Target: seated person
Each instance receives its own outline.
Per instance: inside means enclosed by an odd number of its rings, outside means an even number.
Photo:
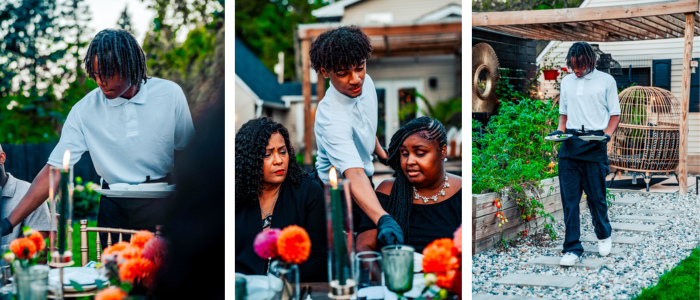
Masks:
[[[0,184],[2,207],[0,219],[3,219],[9,216],[27,192],[31,184],[25,181],[17,179],[10,174],[5,172],[4,164],[6,160],[6,154],[0,146]],[[46,239],[49,235],[49,231],[53,229],[50,222],[50,214],[48,205],[45,201],[25,219],[19,224],[15,226],[10,234],[3,236],[1,241],[0,246],[8,246],[14,240],[18,238],[23,237],[22,232],[22,227],[27,226],[41,233]]]
[[[403,232],[405,244],[414,247],[416,252],[421,252],[431,242],[440,238],[453,238],[454,233],[462,223],[462,195],[461,191],[462,183],[461,177],[446,173],[444,164],[447,153],[447,145],[445,128],[439,121],[424,116],[413,120],[397,131],[390,142],[388,163],[395,172],[395,179],[384,180],[375,191],[382,207],[396,219]],[[373,222],[365,217],[358,230],[359,234],[356,243],[356,251],[377,251],[377,231]]]
[[[254,251],[254,240],[257,234],[264,230],[275,228],[282,229],[290,225],[297,225],[305,229],[309,235],[311,243],[310,258],[299,266],[300,282],[321,282],[327,280],[327,245],[324,200],[324,193],[321,184],[306,175],[295,158],[295,152],[290,143],[288,130],[281,124],[265,117],[247,121],[236,134],[235,145],[235,254],[236,264],[235,271],[248,275],[262,275],[267,274],[271,262],[260,258]]]

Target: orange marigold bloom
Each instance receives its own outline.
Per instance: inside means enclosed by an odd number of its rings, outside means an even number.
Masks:
[[[422,263],[423,271],[427,273],[437,273],[446,272],[458,268],[458,261],[454,254],[453,247],[454,249],[454,244],[452,240],[448,238],[442,238],[432,242],[424,249],[423,254],[424,255]]]
[[[150,261],[144,258],[136,258],[125,261],[119,268],[119,277],[121,281],[127,281],[133,284],[137,278],[143,282],[150,282],[152,276],[155,270],[154,264]]]
[[[133,238],[131,244],[140,248],[141,249],[143,249],[144,245],[150,240],[154,237],[154,234],[148,231],[143,230],[133,235]]]
[[[132,245],[128,245],[124,250],[120,251],[117,255],[117,260],[118,264],[120,264],[127,260],[139,258],[143,257],[141,249],[135,246]]]
[[[448,289],[452,289],[454,280],[457,272],[458,271],[452,270],[445,273],[438,273],[437,276],[437,285],[442,288]]]
[[[13,240],[10,244],[10,250],[15,254],[16,258],[21,259],[27,259],[33,257],[36,252],[36,245],[30,239],[26,238],[20,238]],[[25,249],[27,253],[25,255]]]
[[[95,297],[95,300],[121,300],[128,295],[125,292],[120,289],[116,287],[109,287],[98,292]]]
[[[277,249],[280,256],[284,261],[295,264],[300,264],[306,261],[310,254],[311,244],[309,236],[305,229],[295,225],[291,225],[281,231],[277,241]]]
[[[32,241],[35,245],[37,251],[43,251],[45,248],[45,240],[43,236],[40,232],[36,231],[32,231],[34,232],[28,237],[27,238]]]
[[[109,246],[103,250],[103,255],[106,255],[115,254],[122,251],[122,250],[131,245],[127,242],[119,242],[119,243]]]

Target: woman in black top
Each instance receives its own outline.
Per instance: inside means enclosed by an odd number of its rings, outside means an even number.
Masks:
[[[405,244],[413,246],[417,252],[421,252],[431,242],[440,238],[451,238],[462,222],[461,213],[461,191],[462,181],[461,177],[446,173],[444,165],[447,149],[446,134],[443,125],[437,120],[425,116],[413,120],[398,130],[391,139],[388,163],[395,172],[395,179],[386,180],[378,186],[376,193],[383,208],[396,219],[404,234]],[[376,243],[377,232],[373,222],[366,217],[360,226],[356,246],[356,251],[378,251]]]
[[[236,272],[248,275],[263,275],[268,273],[270,262],[259,257],[254,251],[253,243],[257,234],[264,230],[275,228],[282,229],[290,225],[298,225],[308,232],[311,243],[310,258],[299,266],[300,281],[327,281],[327,254],[323,190],[320,184],[306,175],[295,159],[294,151],[289,140],[289,133],[285,127],[269,118],[265,117],[251,120],[243,125],[236,135],[235,146],[236,175],[235,180],[235,238]]]

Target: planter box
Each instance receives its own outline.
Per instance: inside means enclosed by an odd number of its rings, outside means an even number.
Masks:
[[[508,239],[516,237],[518,232],[526,229],[525,221],[519,218],[520,214],[516,199],[511,199],[507,196],[501,197],[496,193],[489,193],[485,194],[474,194],[472,197],[472,255],[491,248],[500,240],[500,235],[501,229],[504,233],[504,237]],[[558,221],[563,219],[563,214],[558,177],[543,180],[540,182],[543,190],[541,202],[543,203],[545,212],[549,213]],[[509,222],[504,224],[501,228],[498,227],[499,220],[495,216],[497,209],[494,203],[494,199],[500,199],[503,211]],[[542,223],[541,219],[529,220],[531,227]],[[586,201],[582,196],[580,207],[582,210],[586,208]],[[532,195],[528,191],[528,197]]]

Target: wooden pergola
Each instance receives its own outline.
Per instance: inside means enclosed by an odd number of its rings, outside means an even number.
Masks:
[[[693,37],[700,34],[699,0],[680,0],[679,1],[616,6],[528,11],[489,12],[472,14],[472,26],[529,39],[559,41],[577,41],[600,42],[634,41],[658,39],[684,38],[684,50],[682,74],[680,142],[679,149],[679,192],[684,196],[687,192],[688,115]]]
[[[375,25],[357,25],[370,39],[373,48],[372,57],[390,57],[453,54],[457,53],[461,50],[462,27],[461,18],[438,21],[422,22],[407,24]],[[307,168],[312,162],[311,155],[314,119],[311,113],[311,97],[310,62],[309,51],[312,41],[322,33],[332,29],[344,26],[348,26],[351,24],[331,23],[318,23],[314,24],[299,24],[297,34],[301,44],[302,72],[302,92],[304,99],[304,143],[305,147],[304,158],[304,164]],[[318,102],[323,99],[326,88],[323,78],[319,72],[316,88]]]

